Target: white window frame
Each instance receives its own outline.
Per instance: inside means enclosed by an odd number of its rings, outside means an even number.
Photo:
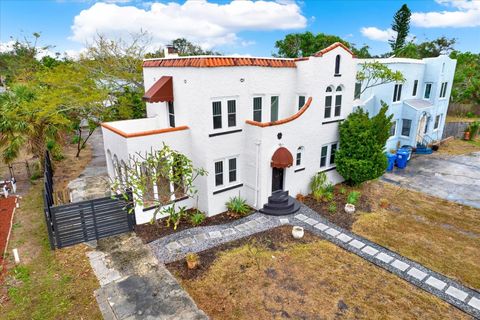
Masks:
[[[343,85],[338,85],[335,89],[334,94],[335,92],[334,97],[332,103],[333,104],[332,109],[332,118],[340,118],[342,114],[342,108],[344,100],[343,98],[343,94],[345,90]],[[340,97],[340,103],[338,107],[339,107],[339,113],[340,114],[336,115],[337,105],[337,97]],[[340,91],[337,90],[340,88]]]
[[[338,141],[334,141],[334,142],[323,144],[320,149],[320,171],[324,171],[330,169],[334,167],[336,167],[335,163],[332,164],[331,162],[332,146],[336,144],[336,148],[335,151],[338,151],[339,149],[339,143]],[[321,165],[322,153],[322,149],[325,147],[327,147],[326,159],[325,164],[324,166]]]
[[[211,116],[211,131],[216,132],[220,132],[234,130],[239,127],[238,110],[238,96],[227,96],[223,97],[217,97],[211,98],[210,105],[210,110],[212,111]],[[221,102],[221,128],[214,128],[213,123],[213,102]],[[228,126],[228,101],[235,100],[236,111],[235,114],[235,126]]]
[[[401,103],[401,96],[403,88],[403,84],[401,83],[396,83],[394,86],[394,92],[392,99],[392,103]],[[398,87],[399,89],[399,90],[397,89]]]
[[[394,120],[393,123],[394,131],[393,135],[390,135],[388,139],[392,139],[396,137],[397,133],[398,120]]]
[[[259,122],[263,122],[264,117],[265,113],[265,107],[264,103],[265,99],[265,95],[260,95],[256,94],[258,95],[253,95],[251,98],[251,104],[252,102],[251,109],[252,120],[255,121]],[[260,98],[261,100],[260,119],[260,121],[254,119],[254,111],[255,113],[254,104],[254,99],[256,98]]]
[[[269,122],[275,122],[281,119],[280,112],[280,99],[281,95],[279,94],[272,94],[270,95],[269,104]],[[275,97],[277,98],[277,118],[276,120],[272,120],[272,98]],[[263,104],[262,107],[263,109]]]
[[[334,107],[335,99],[334,101],[335,95],[335,88],[332,84],[325,89],[325,97],[323,105],[323,118],[326,119],[330,119],[333,117]],[[331,98],[330,107],[329,105],[330,111],[330,113],[328,117],[326,115],[326,105],[327,97],[329,97]],[[329,87],[332,91],[331,92],[327,92],[327,91]]]
[[[431,82],[426,82],[424,88],[422,96],[423,101],[424,100],[430,100],[432,96],[433,83]],[[428,99],[425,95],[427,90],[426,90],[428,85],[430,85],[430,90]]]
[[[304,150],[305,150],[304,146],[299,146],[301,147],[298,147],[296,152],[295,159],[295,166],[297,169],[300,168],[304,168],[304,164],[303,166],[304,160]],[[300,163],[297,163],[298,157],[299,153],[300,155]]]
[[[446,99],[446,95],[448,84],[448,82],[443,82],[442,81],[441,86],[439,97],[440,100],[444,100]]]
[[[442,118],[443,114],[439,114],[435,116],[434,123],[434,127],[433,130],[434,132],[439,130],[441,121],[442,121]],[[438,126],[437,124],[436,120],[438,117]],[[437,125],[436,128],[435,125],[436,125]]]
[[[240,159],[239,155],[234,155],[236,156],[232,156],[216,159],[213,162],[213,183],[215,189],[221,189],[241,183],[240,174]],[[215,163],[222,162],[222,171],[223,179],[222,184],[216,186],[216,176],[217,174],[215,170]],[[231,182],[230,181],[230,171],[229,160],[236,159],[236,180]]]

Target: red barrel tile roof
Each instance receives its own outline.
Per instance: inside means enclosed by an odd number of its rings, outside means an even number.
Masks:
[[[187,57],[185,58],[166,58],[151,60],[145,60],[143,63],[143,67],[219,67],[242,66],[255,66],[279,68],[296,68],[295,59],[265,58],[241,57]]]

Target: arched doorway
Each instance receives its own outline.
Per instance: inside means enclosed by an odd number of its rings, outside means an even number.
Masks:
[[[427,130],[427,124],[428,116],[426,112],[423,112],[419,120],[417,130],[416,140],[416,144],[422,144]]]
[[[293,165],[293,157],[289,150],[284,147],[279,147],[274,153],[271,160],[272,174],[272,192],[279,191],[284,189],[285,169]]]

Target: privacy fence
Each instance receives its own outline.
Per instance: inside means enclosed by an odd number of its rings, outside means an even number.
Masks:
[[[462,138],[465,130],[470,123],[468,122],[446,122],[445,125],[443,133],[442,139],[448,138],[448,137],[452,136],[456,138]]]
[[[61,248],[84,242],[119,234],[133,230],[135,225],[135,214],[129,213],[131,208],[131,193],[126,201],[122,196],[110,197],[106,197],[61,205],[55,205],[54,201],[53,170],[51,161],[48,151],[45,155],[44,188],[44,210],[50,245],[52,249]]]

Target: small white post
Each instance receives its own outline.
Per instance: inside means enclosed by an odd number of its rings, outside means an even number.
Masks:
[[[14,259],[16,264],[19,264],[20,262],[19,254],[17,248],[15,248],[13,249]]]

